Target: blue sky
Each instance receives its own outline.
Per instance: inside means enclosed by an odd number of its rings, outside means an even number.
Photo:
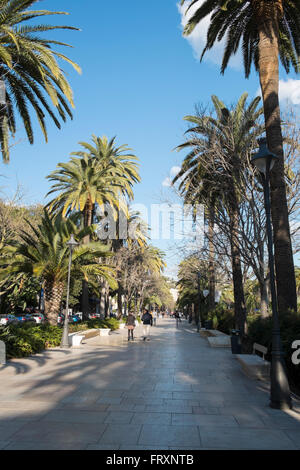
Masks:
[[[161,184],[170,174],[171,168],[179,165],[184,155],[171,151],[174,147],[181,143],[186,126],[182,116],[193,113],[195,103],[209,103],[211,94],[216,94],[229,106],[246,90],[252,98],[260,87],[256,72],[246,81],[238,59],[234,61],[234,67],[229,67],[224,76],[220,75],[218,65],[221,55],[221,49],[217,48],[201,65],[196,56],[202,48],[205,31],[205,24],[188,40],[182,37],[182,19],[176,0],[129,1],[117,0],[110,2],[99,0],[42,0],[36,8],[70,12],[69,16],[48,18],[47,23],[66,24],[79,27],[81,32],[61,31],[55,33],[55,37],[74,45],[73,49],[63,51],[82,67],[82,75],[76,75],[69,66],[64,66],[74,92],[75,102],[74,119],[63,125],[60,131],[48,120],[49,141],[46,145],[36,124],[35,141],[33,147],[27,143],[22,128],[18,131],[15,144],[11,150],[11,162],[1,168],[2,191],[10,197],[18,183],[23,187],[25,203],[44,202],[44,197],[50,186],[45,176],[55,169],[57,163],[67,161],[71,152],[79,149],[78,141],[89,141],[92,134],[111,137],[116,136],[118,144],[128,144],[139,158],[142,182],[135,187],[135,202],[147,205],[160,202],[162,197],[169,190]],[[296,103],[300,103],[299,81],[293,81],[283,90]],[[165,241],[153,240],[154,244],[168,251],[168,245]],[[173,255],[169,254],[169,265],[174,262]],[[286,75],[282,73],[283,80],[287,80]],[[289,78],[297,78],[291,74]]]

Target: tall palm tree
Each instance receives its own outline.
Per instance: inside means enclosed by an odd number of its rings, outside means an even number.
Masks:
[[[82,241],[88,232],[92,232],[96,227],[80,229],[74,216],[66,219],[60,214],[51,218],[45,209],[41,223],[36,228],[27,222],[33,234],[23,231],[19,240],[4,249],[4,254],[1,259],[0,278],[4,279],[14,276],[18,273],[34,275],[42,279],[44,283],[45,297],[45,313],[48,320],[51,324],[56,324],[68,272],[69,250],[67,243],[73,233],[78,242]],[[84,278],[88,281],[90,276],[101,275],[115,288],[116,283],[113,276],[113,268],[99,264],[97,258],[111,256],[108,248],[99,242],[91,242],[87,244],[81,244],[74,249],[72,256],[72,276]]]
[[[45,24],[26,24],[31,20],[35,20],[41,17],[57,14],[68,14],[64,12],[53,12],[45,10],[28,10],[39,0],[0,0],[0,85],[1,89],[0,110],[0,140],[3,162],[9,162],[9,136],[16,133],[16,118],[19,113],[25,129],[28,140],[32,144],[34,140],[34,135],[29,107],[32,107],[47,142],[47,132],[45,118],[47,113],[58,128],[62,127],[58,118],[65,121],[68,114],[72,119],[72,113],[70,107],[74,107],[72,90],[59,64],[58,59],[70,64],[80,73],[79,66],[63,54],[53,49],[53,46],[67,46],[69,45],[52,39],[43,39],[39,33],[61,29],[75,30],[76,28],[69,26],[57,26]],[[48,98],[57,112],[58,116],[54,113]]]
[[[231,111],[215,96],[211,96],[217,117],[203,115],[197,116],[185,116],[186,120],[195,125],[186,131],[193,136],[177,148],[181,149],[191,147],[192,149],[184,160],[181,171],[178,176],[182,179],[179,187],[183,195],[190,201],[204,202],[207,206],[218,210],[218,205],[224,205],[228,214],[231,252],[232,271],[235,299],[235,311],[236,323],[243,336],[245,329],[246,315],[241,258],[239,244],[239,201],[242,196],[243,184],[243,163],[253,144],[265,128],[257,124],[258,119],[262,113],[262,109],[256,109],[261,98],[256,98],[246,105],[248,94],[244,93],[240,98],[236,106]],[[212,223],[215,219],[211,217]],[[193,187],[195,192],[193,196]]]
[[[46,177],[48,179],[55,182],[46,196],[59,192],[47,205],[51,212],[57,212],[62,211],[63,216],[68,215],[74,211],[81,211],[83,218],[83,226],[86,227],[92,226],[96,204],[103,205],[107,203],[112,205],[116,210],[119,206],[118,195],[122,186],[123,178],[116,175],[112,178],[110,168],[101,168],[96,161],[87,156],[78,158],[73,156],[68,163],[59,163],[56,170]]]
[[[203,0],[186,25],[184,34],[189,35],[200,22],[209,15],[211,15],[206,44],[201,57],[211,48],[227,34],[227,39],[220,72],[224,73],[230,58],[237,50],[241,43],[242,47],[245,74],[247,78],[250,74],[252,62],[259,73],[263,101],[267,140],[270,151],[276,154],[280,158],[271,174],[271,190],[272,220],[274,235],[276,277],[279,312],[285,312],[289,307],[297,311],[297,301],[295,275],[288,212],[284,171],[284,156],[278,93],[279,87],[279,58],[287,73],[293,67],[296,72],[300,72],[300,4],[298,0]],[[192,0],[187,10],[197,4],[199,0]],[[180,0],[183,5],[188,0]]]
[[[141,180],[138,171],[137,157],[129,152],[129,148],[125,144],[117,148],[114,138],[109,141],[105,136],[101,138],[92,135],[92,144],[84,142],[78,143],[83,147],[82,151],[73,152],[69,163],[63,164],[58,164],[57,169],[46,178],[55,182],[47,195],[58,192],[58,195],[46,205],[54,212],[61,210],[64,215],[78,209],[82,213],[84,226],[88,227],[93,223],[96,206],[103,206],[107,204],[112,208],[117,220],[118,212],[124,207],[123,198],[133,199],[132,186]],[[88,286],[84,279],[82,297],[82,309],[84,318],[88,313]],[[84,241],[89,243],[89,234]]]

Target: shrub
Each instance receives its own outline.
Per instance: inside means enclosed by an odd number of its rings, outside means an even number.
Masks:
[[[59,327],[46,324],[42,325],[29,324],[17,325],[9,325],[6,327],[0,327],[0,339],[5,342],[6,346],[7,358],[19,358],[40,352],[49,347],[54,347],[59,345],[61,341],[61,330]]]
[[[117,319],[113,318],[109,318],[107,319],[102,320],[103,325],[105,325],[101,327],[104,328],[109,328],[113,331],[119,328],[120,324],[120,323]]]
[[[291,360],[292,355],[294,351],[291,347],[294,340],[300,340],[300,315],[290,311],[280,316],[280,330],[283,350],[288,373],[290,384],[300,390],[300,365],[294,365]],[[248,347],[248,352],[252,352],[250,349],[255,342],[263,345],[268,348],[268,353],[266,357],[267,360],[271,360],[272,340],[272,317],[262,318],[257,315],[248,316],[247,322],[248,326],[248,331],[245,344],[246,349]]]
[[[215,309],[208,312],[208,314],[207,319],[212,321],[213,323],[213,329],[217,329],[227,334],[231,334],[231,330],[235,328],[235,324],[234,311],[230,309],[226,308],[221,305],[218,305]]]

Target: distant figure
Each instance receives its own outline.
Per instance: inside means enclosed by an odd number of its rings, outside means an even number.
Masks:
[[[176,328],[178,328],[179,324],[180,321],[181,323],[181,319],[178,311],[175,311],[174,316],[176,320]]]
[[[149,312],[148,310],[144,309],[144,312],[142,317],[143,327],[143,341],[150,340],[150,326],[152,326],[153,322],[152,316]]]
[[[126,327],[128,330],[128,340],[129,342],[131,338],[132,342],[134,340],[133,333],[136,324],[135,322],[136,320],[134,315],[133,312],[129,312],[126,323]]]
[[[157,320],[157,315],[158,315],[155,309],[152,313],[153,321],[153,325],[156,326]]]

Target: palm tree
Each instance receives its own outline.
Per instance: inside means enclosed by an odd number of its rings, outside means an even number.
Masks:
[[[36,228],[27,222],[33,234],[23,231],[19,240],[4,249],[4,254],[1,260],[0,279],[7,279],[21,273],[35,276],[43,280],[45,293],[45,313],[48,320],[51,324],[56,324],[68,272],[69,250],[67,243],[73,233],[78,242],[82,241],[86,234],[92,232],[96,227],[80,229],[75,216],[66,219],[59,214],[51,218],[45,208],[41,223]],[[82,244],[75,248],[72,255],[72,276],[84,278],[87,282],[91,276],[99,275],[105,278],[114,288],[116,283],[113,277],[113,268],[99,264],[96,258],[104,258],[110,255],[108,248],[99,242],[91,242],[87,244]]]
[[[110,168],[101,168],[96,161],[87,156],[78,158],[72,157],[68,163],[59,163],[56,170],[46,177],[55,182],[46,196],[56,192],[60,193],[46,205],[54,213],[61,211],[63,216],[68,215],[75,211],[81,211],[83,218],[83,226],[88,227],[92,225],[95,211],[95,204],[101,206],[108,203],[117,209],[119,204],[118,196],[123,181],[122,177],[114,176],[114,182],[112,178]]]
[[[63,164],[58,164],[57,169],[48,176],[49,180],[56,182],[46,196],[58,192],[60,193],[46,206],[55,212],[62,210],[63,215],[68,214],[75,210],[79,210],[82,214],[84,227],[88,227],[93,223],[96,206],[104,206],[108,204],[113,210],[117,220],[119,210],[124,207],[122,197],[133,198],[132,185],[140,180],[138,170],[137,157],[129,153],[130,149],[124,145],[119,147],[115,146],[115,138],[109,141],[105,136],[101,138],[93,135],[92,140],[93,145],[85,142],[79,143],[85,150],[73,152],[69,163]],[[83,281],[82,304],[83,317],[88,314],[88,288],[85,280]],[[89,234],[84,241],[89,243]]]
[[[246,78],[250,75],[252,61],[259,75],[263,101],[267,140],[269,149],[278,156],[279,160],[271,174],[271,196],[277,290],[279,311],[284,312],[289,308],[297,310],[297,301],[295,275],[288,212],[284,171],[284,156],[278,93],[279,87],[279,58],[287,73],[292,65],[296,72],[300,72],[300,4],[298,0],[205,0],[195,12],[187,23],[184,34],[189,35],[198,24],[209,15],[211,15],[206,44],[201,57],[218,41],[227,33],[227,39],[220,72],[224,73],[230,58],[242,43],[244,67]],[[187,11],[199,1],[193,0],[189,5]],[[188,0],[180,0],[183,5]]]
[[[69,46],[56,40],[44,39],[38,34],[48,31],[63,29],[75,30],[76,28],[69,26],[58,26],[43,24],[28,25],[28,21],[42,17],[57,14],[68,14],[64,12],[52,12],[45,10],[27,10],[39,0],[0,0],[0,85],[1,89],[0,110],[0,138],[2,157],[5,163],[9,161],[9,135],[15,136],[16,128],[16,117],[19,113],[28,139],[31,144],[35,141],[29,109],[30,105],[34,110],[38,121],[47,142],[47,132],[45,118],[47,113],[59,129],[61,126],[59,116],[64,122],[68,114],[72,119],[72,113],[70,107],[74,107],[72,90],[66,79],[65,75],[58,63],[58,59],[69,63],[80,73],[79,66],[63,54],[53,50],[53,46]],[[52,105],[58,112],[58,116],[55,115],[47,98],[50,98]]]
[[[117,147],[115,142],[116,136],[109,141],[106,136],[98,137],[92,134],[92,139],[93,145],[85,142],[78,142],[84,149],[84,151],[78,151],[71,154],[82,158],[89,157],[98,163],[103,170],[105,169],[112,178],[113,183],[117,177],[122,178],[121,185],[116,181],[117,184],[119,184],[120,192],[131,200],[133,199],[133,195],[132,188],[133,184],[140,182],[140,177],[138,171],[138,158],[131,153],[131,149],[124,145]]]
[[[235,300],[235,314],[237,326],[243,336],[245,329],[246,315],[241,258],[239,244],[239,201],[242,196],[243,184],[243,163],[257,138],[262,132],[264,128],[256,123],[263,110],[257,108],[260,98],[256,98],[246,107],[246,101],[249,94],[245,93],[240,98],[236,106],[230,112],[226,107],[216,96],[212,96],[216,117],[203,115],[197,116],[186,116],[185,119],[197,126],[189,128],[187,132],[193,136],[177,149],[191,147],[192,149],[183,162],[182,169],[178,176],[182,179],[179,188],[188,201],[205,203],[209,207],[218,210],[218,205],[224,205],[228,214],[230,239],[231,255]],[[211,223],[215,218],[211,215]]]

